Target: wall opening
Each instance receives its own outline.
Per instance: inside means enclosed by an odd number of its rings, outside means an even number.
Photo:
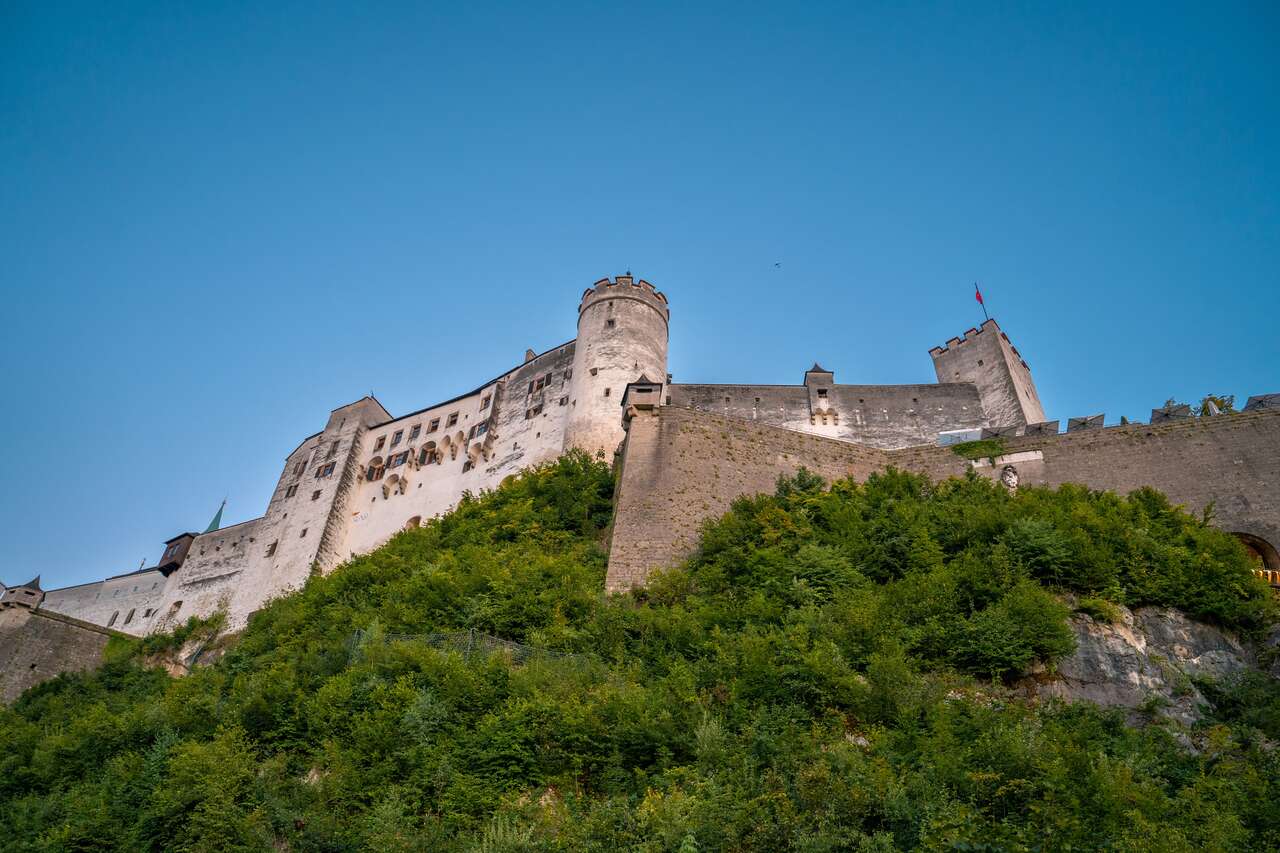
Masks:
[[[1260,537],[1252,534],[1239,532],[1232,532],[1241,542],[1249,556],[1256,560],[1260,568],[1274,572],[1280,572],[1280,555],[1275,546]]]

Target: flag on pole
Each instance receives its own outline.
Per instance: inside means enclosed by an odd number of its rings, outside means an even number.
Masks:
[[[985,303],[977,282],[975,282],[975,296],[976,300],[982,307],[985,319],[989,319],[989,316],[985,307]]]

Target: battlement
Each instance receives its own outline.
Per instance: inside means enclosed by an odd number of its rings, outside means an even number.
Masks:
[[[669,319],[669,310],[667,297],[653,285],[643,279],[635,280],[630,274],[617,276],[613,281],[607,277],[599,280],[583,292],[579,308],[579,315],[591,304],[601,299],[614,298],[626,298],[639,299],[650,304],[658,310],[665,319]]]
[[[1021,363],[1023,367],[1029,369],[1025,360],[1020,354],[1016,346],[1012,344],[1006,333],[1001,330],[994,319],[988,319],[979,328],[970,328],[965,332],[963,337],[954,337],[950,339],[942,346],[935,346],[929,350],[929,355],[934,358],[973,341],[989,330],[998,332],[1000,337],[1009,347],[1014,355]]]

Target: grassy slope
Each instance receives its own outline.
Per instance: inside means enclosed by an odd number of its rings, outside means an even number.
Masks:
[[[136,663],[156,642],[120,650],[100,672],[50,681],[0,713],[0,848],[15,850],[258,850],[281,844],[294,851],[457,849],[825,850],[950,849],[1260,849],[1280,847],[1280,764],[1263,736],[1280,737],[1280,698],[1265,677],[1214,687],[1219,720],[1194,735],[1202,751],[1188,752],[1162,727],[1129,728],[1117,714],[1083,706],[1031,708],[1000,687],[1002,679],[1071,651],[1066,610],[1048,590],[1069,589],[1128,604],[1164,603],[1249,634],[1269,624],[1274,606],[1234,541],[1145,491],[1127,499],[1077,489],[1004,491],[980,479],[956,480],[937,487],[898,472],[825,490],[802,473],[772,496],[743,500],[706,530],[699,554],[636,597],[601,595],[612,483],[605,467],[575,455],[519,479],[266,607],[223,661],[177,681]],[[514,663],[507,654],[468,654],[402,636],[472,629],[555,652]]]

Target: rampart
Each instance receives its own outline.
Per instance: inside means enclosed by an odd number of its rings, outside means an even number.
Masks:
[[[92,669],[101,663],[103,652],[114,631],[57,613],[40,609],[8,608],[0,611],[0,704],[7,704],[15,700],[23,691],[63,672],[77,672]]]
[[[691,553],[703,522],[724,512],[736,496],[772,491],[779,474],[790,475],[803,466],[829,480],[850,476],[860,480],[891,465],[942,479],[973,467],[984,476],[999,477],[1011,465],[1021,485],[1081,483],[1091,488],[1126,493],[1142,486],[1153,486],[1197,514],[1212,505],[1215,523],[1226,530],[1259,538],[1274,546],[1280,542],[1280,411],[1271,410],[1177,420],[1155,425],[1135,425],[1006,439],[1006,455],[972,464],[947,448],[926,446],[886,451],[686,408],[662,407],[633,415],[622,454],[615,523],[606,586],[613,591],[643,583],[651,569],[674,565]]]

